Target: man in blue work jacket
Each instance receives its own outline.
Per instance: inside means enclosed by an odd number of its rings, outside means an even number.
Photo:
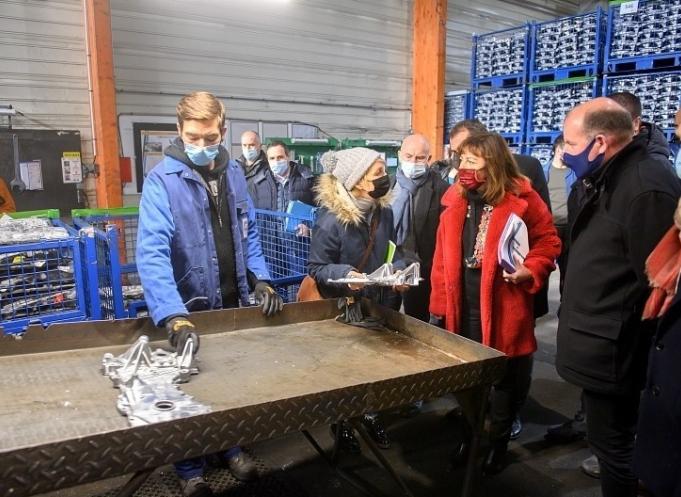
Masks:
[[[255,221],[255,216],[242,169],[229,155],[223,145],[225,113],[223,104],[211,93],[195,92],[182,98],[177,106],[177,113],[179,137],[164,151],[164,160],[153,169],[145,180],[140,206],[137,248],[137,264],[150,314],[155,324],[166,328],[171,346],[181,351],[190,336],[194,341],[196,351],[199,347],[199,335],[188,316],[192,311],[249,306],[249,292],[253,288],[257,304],[262,305],[264,315],[271,316],[282,310],[283,301],[269,284],[270,277],[263,255]],[[205,462],[204,457],[180,462],[175,465],[182,482],[182,493],[188,497],[208,497],[214,495],[203,477]],[[256,474],[254,463],[237,446],[218,456],[239,480],[252,479]]]

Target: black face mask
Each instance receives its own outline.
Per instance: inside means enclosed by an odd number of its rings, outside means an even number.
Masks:
[[[387,174],[373,180],[374,190],[368,193],[370,196],[375,199],[381,198],[387,194],[390,188],[390,180]]]

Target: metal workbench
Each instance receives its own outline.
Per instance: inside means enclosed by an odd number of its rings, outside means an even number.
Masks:
[[[212,408],[211,413],[173,421],[131,428],[114,406],[118,392],[99,370],[103,353],[120,354],[143,333],[165,347],[165,332],[154,327],[149,319],[76,323],[29,329],[21,341],[8,336],[0,338],[0,496],[22,497],[96,480],[158,467],[164,464],[333,422],[455,392],[477,430],[481,429],[489,387],[502,376],[506,360],[501,353],[374,304],[364,301],[367,314],[384,317],[389,331],[374,331],[335,322],[338,310],[335,300],[286,305],[282,314],[267,320],[257,308],[214,311],[191,315],[201,334],[201,347],[196,360],[202,372],[181,389]],[[475,471],[471,463],[464,484],[464,496],[470,493]]]

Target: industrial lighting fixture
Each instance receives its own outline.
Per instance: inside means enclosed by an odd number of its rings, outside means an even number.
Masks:
[[[0,105],[0,115],[11,116],[12,116],[16,115],[17,111],[11,106],[13,105]]]

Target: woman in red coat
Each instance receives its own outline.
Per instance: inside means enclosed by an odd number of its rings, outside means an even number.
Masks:
[[[534,335],[533,295],[543,287],[560,252],[560,242],[553,224],[551,214],[526,177],[522,176],[503,138],[494,132],[468,138],[461,146],[458,180],[444,195],[442,203],[445,208],[440,219],[431,279],[432,287],[430,305],[431,323],[442,326],[448,330],[504,352],[509,358],[506,374],[499,384],[495,385],[490,408],[490,432],[491,448],[485,462],[486,473],[492,474],[503,470],[512,422],[527,396],[531,380],[532,356],[537,347]],[[509,217],[513,213],[522,218],[528,228],[529,252],[524,261],[517,261],[515,273],[506,273],[497,262],[498,244]]]

